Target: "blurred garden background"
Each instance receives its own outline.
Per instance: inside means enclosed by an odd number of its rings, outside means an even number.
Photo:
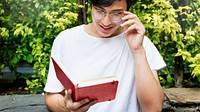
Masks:
[[[0,3],[0,94],[18,94],[22,93],[35,94],[44,93],[43,89],[46,81],[52,44],[58,33],[66,29],[82,24],[86,24],[91,22],[91,16],[90,14],[91,8],[88,0],[1,0]],[[159,79],[163,89],[172,87],[176,87],[180,88],[185,87],[200,87],[200,0],[137,0],[137,3],[131,7],[130,11],[138,15],[140,19],[146,27],[146,34],[154,43],[163,57],[168,66],[159,72]]]

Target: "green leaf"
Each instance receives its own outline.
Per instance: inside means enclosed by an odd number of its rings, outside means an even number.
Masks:
[[[173,79],[171,76],[171,75],[168,74],[167,77],[167,82],[172,83]]]
[[[30,63],[34,62],[33,61],[33,57],[30,53],[27,57],[27,61]]]
[[[29,54],[29,52],[27,48],[25,46],[23,49],[23,53],[25,54]]]
[[[35,7],[38,8],[40,4],[38,2],[37,4],[36,2]]]

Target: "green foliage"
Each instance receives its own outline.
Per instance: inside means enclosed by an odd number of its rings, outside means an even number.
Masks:
[[[142,21],[145,26],[146,30],[146,34],[153,42],[157,47],[167,64],[167,69],[162,70],[163,75],[164,74],[168,74],[166,78],[160,77],[161,83],[162,84],[166,86],[173,85],[173,79],[170,75],[174,73],[175,65],[175,59],[178,55],[182,57],[184,61],[183,63],[186,69],[190,67],[192,72],[193,76],[197,76],[198,80],[199,79],[200,73],[199,48],[200,38],[200,16],[199,18],[200,12],[200,0],[194,0],[190,1],[190,5],[188,6],[181,7],[181,6],[176,9],[172,6],[169,0],[154,0],[147,2],[141,2],[141,0],[139,0],[136,5],[132,7],[131,11],[138,15],[141,21]],[[173,1],[176,3],[179,1]]]
[[[33,65],[34,73],[31,78],[26,79],[27,89],[32,93],[41,93],[46,82],[50,56],[51,48],[53,41],[58,34],[60,32],[68,28],[78,25],[78,19],[77,8],[83,8],[83,6],[78,5],[75,0],[26,0],[1,0],[0,3],[0,52],[0,69],[8,66],[12,71],[16,72],[16,66],[21,62],[26,62]],[[200,55],[199,51],[200,35],[200,0],[191,0],[189,6],[177,6],[175,9],[172,5],[177,4],[177,0],[171,0],[172,4],[167,0],[150,0],[143,2],[140,0],[129,10],[138,16],[146,28],[146,34],[154,43],[160,52],[167,64],[167,68],[160,72],[161,76],[159,78],[164,88],[167,88],[173,86],[174,80],[172,74],[174,73],[175,65],[175,58],[180,55],[184,61],[183,63],[186,69],[190,68],[193,76],[200,82]],[[89,24],[92,21],[91,16],[91,9],[90,4],[86,3],[85,5],[87,9],[87,20]],[[166,73],[166,77],[162,75]]]
[[[0,26],[0,41],[1,39],[0,44],[1,45],[2,45],[2,41],[7,41],[9,36],[9,30],[6,28],[2,26]],[[5,12],[3,8],[2,7],[2,3],[0,3],[0,25],[2,24],[1,20],[2,22],[5,18],[2,16]],[[3,47],[0,47],[0,55],[1,53],[0,58],[2,59],[4,56],[3,51]],[[1,60],[0,62],[0,69],[4,68],[5,66],[4,62],[3,64]]]
[[[178,11],[180,18],[181,16],[182,27],[184,27],[183,31],[181,32],[184,36],[183,39],[184,47],[178,51],[177,56],[182,56],[185,61],[188,62],[187,66],[191,67],[191,69],[193,77],[197,77],[197,78],[200,83],[200,50],[199,52],[200,44],[200,23],[200,0],[193,0],[188,3],[191,5],[187,6],[182,6],[177,8],[177,13]]]
[[[86,14],[87,16],[87,22],[90,23],[92,22],[92,18],[91,11],[92,11],[90,3],[86,2],[85,6],[87,7],[86,11],[87,10]]]
[[[78,15],[76,11],[79,6],[75,2],[63,0],[58,0],[54,1],[48,0],[43,1],[43,0],[5,0],[0,2],[0,14],[1,24],[0,28],[1,40],[2,40],[1,45],[1,50],[2,58],[0,66],[2,68],[8,65],[15,72],[16,67],[19,62],[24,61],[33,65],[35,75],[31,79],[27,79],[27,87],[26,89],[31,91],[31,93],[41,93],[46,82],[47,71],[49,64],[49,59],[52,44],[54,39],[58,33],[65,29],[78,25],[77,19]]]
[[[173,81],[174,81],[172,76],[169,74],[167,74],[166,78],[160,77],[162,76],[159,77],[160,83],[161,83],[163,88],[165,89],[166,88],[172,87],[173,85]]]

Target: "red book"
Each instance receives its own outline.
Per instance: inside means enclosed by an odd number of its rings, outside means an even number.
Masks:
[[[113,76],[89,80],[85,80],[80,82],[78,82],[74,79],[73,78],[72,74],[68,73],[60,61],[55,58],[51,57],[57,77],[64,87],[67,90],[71,89],[72,91],[72,97],[74,101],[79,101],[82,99],[87,98],[92,101],[92,100],[96,100],[99,102],[110,101],[115,99],[117,89],[118,85],[118,80]]]

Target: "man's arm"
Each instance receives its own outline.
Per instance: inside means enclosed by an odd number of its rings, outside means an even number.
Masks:
[[[48,108],[50,110],[54,112],[66,112],[67,109],[66,108],[64,105],[65,104],[61,102],[64,98],[64,96],[60,93],[45,93],[45,101]]]
[[[134,60],[134,64],[136,87],[136,93],[141,107],[144,112],[157,112],[162,110],[162,106],[163,100],[164,95],[162,89],[158,80],[157,72],[151,70],[147,61],[145,50],[142,44],[143,42],[145,32],[145,28],[144,26],[136,15],[130,12],[126,11],[124,11],[125,16],[122,19],[124,22],[120,25],[125,28],[124,29],[127,42],[129,45]]]
[[[74,111],[79,112],[86,112],[90,107],[96,103],[96,101],[91,101],[91,103],[88,99],[84,99],[77,102],[74,102],[71,97],[72,92],[70,91],[72,90],[70,90],[66,92],[66,95],[63,95],[63,92],[59,93],[45,93],[45,100],[46,104],[49,109],[50,110],[54,112],[76,112]]]
[[[147,60],[145,53],[145,51],[142,47],[141,50],[134,53],[133,55],[134,59],[135,73],[136,86],[137,96],[140,104],[144,112],[158,112],[162,111],[162,106],[164,98],[164,95],[158,79],[157,71],[154,70],[152,71],[149,66]]]

